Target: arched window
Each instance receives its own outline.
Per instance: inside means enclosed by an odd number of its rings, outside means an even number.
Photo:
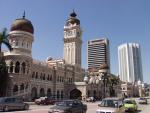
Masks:
[[[59,82],[59,76],[57,76],[57,82]]]
[[[13,71],[13,62],[11,62],[10,65],[10,73],[14,72]]]
[[[47,91],[47,97],[51,97],[52,96],[50,87]]]
[[[32,78],[34,78],[35,74],[35,72],[32,73]]]
[[[64,95],[62,90],[61,93],[61,99],[63,99],[63,95]]]
[[[61,82],[61,75],[59,78],[59,82]]]
[[[24,42],[22,42],[22,48],[24,46]]]
[[[13,92],[17,92],[18,90],[18,86],[16,85],[14,85]]]
[[[27,49],[28,47],[28,42],[27,44]]]
[[[45,79],[45,74],[44,72],[43,79],[44,81]]]
[[[50,81],[52,81],[52,75],[50,75]]]
[[[48,73],[47,80],[51,79],[50,78],[49,75]]]
[[[20,90],[24,90],[24,85],[23,82],[20,86]]]
[[[15,73],[19,73],[20,68],[20,64],[17,60],[15,67]]]
[[[90,95],[90,90],[88,90],[88,98]]]
[[[36,72],[36,79],[38,79],[38,72]]]
[[[20,45],[19,44],[17,39],[16,42],[16,46]]]
[[[26,65],[24,61],[22,64],[22,73],[25,73],[25,69]]]
[[[40,78],[42,81],[42,76],[43,74],[41,73]]]
[[[60,95],[59,89],[57,92],[57,99],[59,99]]]
[[[45,95],[45,93],[44,88],[41,88],[40,91],[40,97],[44,97]]]
[[[36,79],[38,79],[38,75],[36,75]]]
[[[62,83],[63,81],[63,76],[62,78]]]

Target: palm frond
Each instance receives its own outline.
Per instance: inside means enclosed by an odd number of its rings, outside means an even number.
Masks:
[[[12,51],[12,48],[9,42],[7,41],[3,41],[3,43],[7,46],[10,51]]]
[[[7,28],[4,28],[2,32],[2,36],[3,38],[7,38]]]
[[[8,37],[9,35],[7,33],[7,29],[5,27],[1,33],[0,31],[0,53],[1,51],[1,47],[2,43],[3,43],[7,46],[10,51],[12,51],[12,48],[9,42]]]

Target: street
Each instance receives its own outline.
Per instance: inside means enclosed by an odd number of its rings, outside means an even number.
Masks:
[[[6,112],[9,113],[48,113],[48,109],[53,105],[47,105],[49,106],[45,105],[30,105],[30,109],[27,111],[20,111]],[[86,113],[95,113],[97,108],[99,107],[97,106],[99,102],[95,102],[93,103],[89,102],[85,102],[83,103],[87,104],[87,108],[88,108]],[[147,105],[141,104],[143,105],[139,104],[138,105],[138,111],[135,113],[150,113],[150,99]]]

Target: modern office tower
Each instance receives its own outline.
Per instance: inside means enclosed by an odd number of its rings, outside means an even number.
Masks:
[[[110,60],[109,45],[109,40],[107,39],[102,38],[104,39],[99,39],[89,40],[88,43],[88,70],[91,71],[98,71],[100,67],[100,65],[104,64],[104,63],[108,64],[109,68],[110,66]]]
[[[127,44],[123,44],[118,47],[118,51],[119,65],[119,75],[121,80],[125,82],[135,82],[139,81],[143,82],[142,66],[141,55],[140,45],[136,43],[125,43]]]

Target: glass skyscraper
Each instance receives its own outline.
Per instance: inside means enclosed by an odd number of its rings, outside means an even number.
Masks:
[[[131,83],[139,81],[143,82],[142,64],[141,58],[141,54],[140,45],[136,43],[127,43],[120,45],[118,48],[118,52],[119,68],[119,75],[121,80],[125,82],[133,82]]]

